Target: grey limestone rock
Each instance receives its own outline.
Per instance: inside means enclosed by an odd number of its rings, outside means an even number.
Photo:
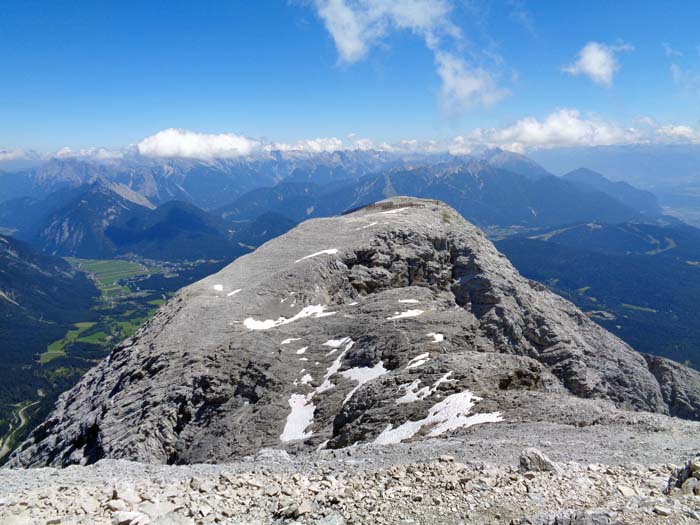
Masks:
[[[270,447],[291,452],[369,443],[385,444],[466,434],[478,426],[517,421],[590,425],[626,417],[629,409],[698,419],[697,373],[674,363],[646,358],[587,318],[576,306],[522,276],[479,230],[440,202],[396,197],[339,217],[310,220],[216,273],[180,291],[134,336],[120,344],[72,390],[61,396],[53,412],[11,457],[10,466],[89,464],[107,458],[171,464],[224,462]]]

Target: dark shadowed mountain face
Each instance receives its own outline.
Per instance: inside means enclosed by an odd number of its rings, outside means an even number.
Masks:
[[[61,189],[40,201],[29,198],[17,199],[0,204],[0,225],[11,231],[16,231],[17,236],[28,241],[46,253],[87,258],[109,258],[129,254],[160,260],[230,259],[247,252],[233,237],[233,232],[218,218],[188,203],[171,201],[155,209],[144,205],[137,194],[131,201],[132,194],[98,179],[93,184]]]
[[[181,202],[169,202],[154,210],[128,215],[115,222],[106,229],[105,234],[114,245],[118,253],[132,253],[151,259],[172,261],[206,259],[230,259],[250,251],[240,246],[231,238],[231,234],[221,220],[190,204]]]
[[[568,148],[543,150],[532,152],[533,158],[555,173],[564,173],[583,166],[604,174],[612,180],[623,180],[638,187],[652,191],[658,198],[665,211],[695,226],[700,226],[700,144],[642,144],[585,148]]]
[[[590,190],[602,192],[616,199],[630,208],[651,216],[656,216],[661,214],[661,208],[656,197],[650,192],[638,189],[625,182],[620,181],[614,182],[609,180],[599,173],[585,168],[580,168],[564,175],[563,178]]]
[[[312,217],[333,215],[398,194],[442,200],[452,206],[469,220],[481,226],[509,226],[537,227],[589,221],[623,222],[638,217],[639,211],[594,188],[580,186],[553,176],[528,177],[493,167],[482,160],[457,163],[446,163],[406,170],[402,169],[365,177],[339,188],[319,188],[315,186],[286,185],[255,190],[219,212],[228,221],[249,220],[254,214],[270,211],[281,214],[297,221]]]
[[[319,199],[326,193],[330,191],[326,187],[311,183],[284,182],[274,187],[268,188],[259,188],[245,194],[235,201],[221,208],[217,209],[214,213],[230,224],[243,221],[251,221],[263,214],[271,212],[278,213],[295,220],[303,220],[314,214]]]
[[[151,463],[225,462],[267,447],[307,450],[344,447],[362,443],[393,444],[411,440],[468,434],[473,425],[496,425],[502,421],[598,425],[627,416],[620,410],[643,410],[700,420],[700,374],[660,358],[649,361],[593,322],[576,307],[535,282],[524,279],[479,230],[442,202],[397,197],[340,217],[310,220],[207,278],[184,289],[163,306],[154,319],[121,345],[57,403],[56,410],[11,457],[11,466],[85,464],[104,458],[125,458]]]
[[[51,213],[35,226],[31,239],[32,244],[40,248],[43,252],[56,255],[92,258],[110,257],[117,253],[117,248],[114,243],[105,233],[109,225],[127,216],[137,213],[146,213],[149,209],[125,199],[103,184],[96,182],[80,189],[64,206]]]

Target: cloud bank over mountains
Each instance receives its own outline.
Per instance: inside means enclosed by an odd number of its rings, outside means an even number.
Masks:
[[[324,137],[300,140],[292,143],[274,142],[235,133],[204,133],[188,130],[171,128],[160,131],[136,143],[117,150],[98,148],[71,149],[67,147],[54,152],[44,154],[16,149],[0,149],[0,163],[25,159],[46,160],[52,158],[87,158],[99,161],[117,160],[129,155],[137,155],[148,158],[171,158],[194,159],[207,161],[269,155],[273,152],[308,154],[332,153],[339,151],[376,151],[402,154],[444,153],[464,155],[483,148],[498,148],[522,154],[532,150],[565,147],[582,147],[633,144],[667,144],[671,143],[700,144],[700,129],[684,125],[660,124],[648,118],[639,119],[637,127],[625,127],[595,115],[585,114],[571,108],[557,110],[541,118],[527,116],[503,127],[476,128],[445,140],[423,140],[407,139],[392,143],[380,142],[353,134],[342,137]]]

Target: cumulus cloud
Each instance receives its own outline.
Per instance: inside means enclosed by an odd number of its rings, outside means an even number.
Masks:
[[[574,109],[561,109],[550,114],[542,120],[532,117],[523,118],[504,128],[477,128],[467,135],[466,140],[471,143],[503,148],[515,152],[522,152],[528,149],[576,146],[597,146],[636,142],[640,139],[639,132],[633,128],[624,128],[594,116],[582,116],[580,112]]]
[[[170,158],[182,158],[203,160],[226,159],[264,154],[272,151],[301,152],[313,154],[328,153],[345,150],[368,150],[375,149],[372,140],[365,138],[357,138],[353,133],[345,140],[335,137],[321,137],[313,139],[303,139],[292,143],[276,142],[269,142],[232,133],[212,134],[201,133],[188,130],[171,128],[161,131],[138,142],[135,147],[140,155],[149,157]],[[94,158],[100,155],[104,158],[111,153],[106,150],[82,150],[78,152],[66,148],[53,155],[59,157],[86,156],[86,152],[91,151]]]
[[[342,139],[334,137],[329,137],[325,138],[321,138],[300,140],[292,144],[282,143],[274,143],[264,147],[268,151],[298,151],[312,153],[317,153],[332,152],[340,150],[347,149]]]
[[[0,149],[0,162],[7,162],[26,159],[30,157],[29,153],[22,149]]]
[[[451,53],[438,51],[435,55],[435,59],[437,66],[437,72],[442,81],[440,93],[440,102],[445,112],[461,112],[468,109],[476,104],[487,106],[495,103],[508,96],[508,90],[499,88],[492,76],[486,71],[480,68],[470,68],[464,60]]]
[[[313,0],[318,14],[334,41],[342,62],[353,63],[365,57],[371,47],[393,30],[410,30],[433,43],[440,33],[444,32],[457,36],[460,32],[448,19],[452,6],[449,0]]]
[[[590,42],[579,52],[577,61],[570,65],[563,67],[563,71],[573,75],[585,75],[595,82],[608,87],[612,87],[614,74],[618,71],[620,67],[616,55],[621,52],[629,52],[634,48],[630,45],[625,43],[610,46],[596,42]]]
[[[209,134],[171,128],[159,132],[140,141],[137,145],[138,152],[142,155],[154,157],[189,158],[203,159],[230,158],[245,156],[252,154],[261,147],[260,141],[233,133],[217,134]]]
[[[365,58],[370,49],[393,31],[407,30],[422,38],[434,56],[437,74],[441,81],[440,106],[448,113],[459,113],[475,105],[487,105],[498,101],[508,94],[507,90],[499,88],[493,75],[482,67],[473,65],[453,50],[446,48],[448,42],[461,44],[462,36],[460,29],[451,21],[450,16],[454,8],[452,0],[313,0],[313,6],[334,41],[341,63],[351,64]]]
[[[75,150],[69,147],[64,147],[50,155],[50,157],[67,159],[65,158],[87,158],[95,160],[109,160],[122,158],[124,154],[123,151],[117,150],[110,150],[103,148],[98,148],[94,147]]]
[[[688,126],[682,125],[662,125],[655,131],[661,138],[673,142],[685,142],[700,143],[700,129],[694,129]]]

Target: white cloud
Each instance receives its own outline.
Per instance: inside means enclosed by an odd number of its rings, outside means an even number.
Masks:
[[[441,81],[440,106],[448,113],[459,113],[475,105],[488,105],[496,102],[508,94],[507,90],[499,88],[493,75],[481,66],[472,65],[454,51],[445,49],[446,42],[461,44],[462,37],[460,29],[449,19],[454,7],[452,0],[313,0],[314,7],[334,41],[341,63],[351,64],[365,58],[370,49],[393,31],[409,30],[421,38],[434,55],[437,73]]]
[[[578,110],[571,109],[561,109],[550,114],[542,120],[532,117],[527,117],[519,120],[512,125],[502,128],[475,129],[467,135],[466,141],[475,144],[497,147],[517,152],[522,152],[528,149],[573,146],[592,146],[607,145],[636,142],[640,139],[639,132],[633,128],[623,128],[615,124],[593,116],[583,117]]]
[[[96,148],[94,147],[75,150],[69,147],[64,147],[51,154],[50,157],[59,158],[87,158],[95,160],[109,160],[122,158],[124,153],[118,150],[110,150],[103,148]]]
[[[697,69],[687,68],[689,69],[684,69],[676,63],[671,63],[670,70],[674,84],[691,94],[696,96],[700,96],[700,73]]]
[[[21,160],[30,158],[30,154],[22,149],[0,149],[0,162],[8,162],[17,160]]]
[[[231,158],[250,155],[261,148],[261,142],[257,140],[233,133],[219,134],[209,134],[171,128],[159,132],[142,140],[136,145],[139,152],[143,156],[207,159],[222,158]]]
[[[486,106],[494,104],[508,95],[508,90],[499,88],[491,75],[486,71],[480,68],[471,68],[459,57],[447,52],[437,51],[435,55],[438,74],[442,81],[440,93],[440,102],[445,112],[461,112],[479,104]]]
[[[665,125],[659,127],[655,132],[662,138],[674,142],[687,142],[700,143],[700,129],[694,129],[688,126],[682,125]]]
[[[666,56],[670,58],[673,57],[679,57],[683,56],[683,53],[675,49],[669,44],[665,42],[663,44],[662,42],[662,47]]]
[[[460,31],[447,19],[452,7],[450,0],[314,0],[314,5],[320,18],[333,38],[341,60],[347,63],[352,63],[364,58],[371,47],[393,30],[410,30],[426,39],[433,41],[439,33],[445,32],[456,36]]]
[[[299,151],[311,153],[315,153],[332,152],[340,150],[347,149],[342,139],[334,137],[325,138],[307,139],[298,141],[292,144],[280,143],[275,143],[268,145],[265,149],[269,151]]]
[[[573,75],[585,75],[595,82],[609,87],[612,86],[614,74],[619,70],[619,66],[616,56],[617,53],[630,51],[634,48],[628,44],[621,44],[610,46],[596,42],[590,42],[578,53],[578,60],[574,63],[568,66],[563,67],[563,71]]]
[[[210,134],[171,128],[159,132],[142,140],[136,144],[136,149],[142,156],[168,158],[184,158],[206,160],[253,156],[273,151],[300,152],[315,154],[326,153],[344,150],[369,150],[374,148],[373,142],[367,138],[358,138],[353,134],[349,135],[347,141],[336,137],[321,137],[313,139],[303,139],[293,143],[269,142],[232,133]],[[98,152],[104,159],[109,152],[105,150],[82,150],[78,152],[65,148],[53,155],[57,157],[88,156],[87,152],[93,152],[90,156],[97,157]]]

